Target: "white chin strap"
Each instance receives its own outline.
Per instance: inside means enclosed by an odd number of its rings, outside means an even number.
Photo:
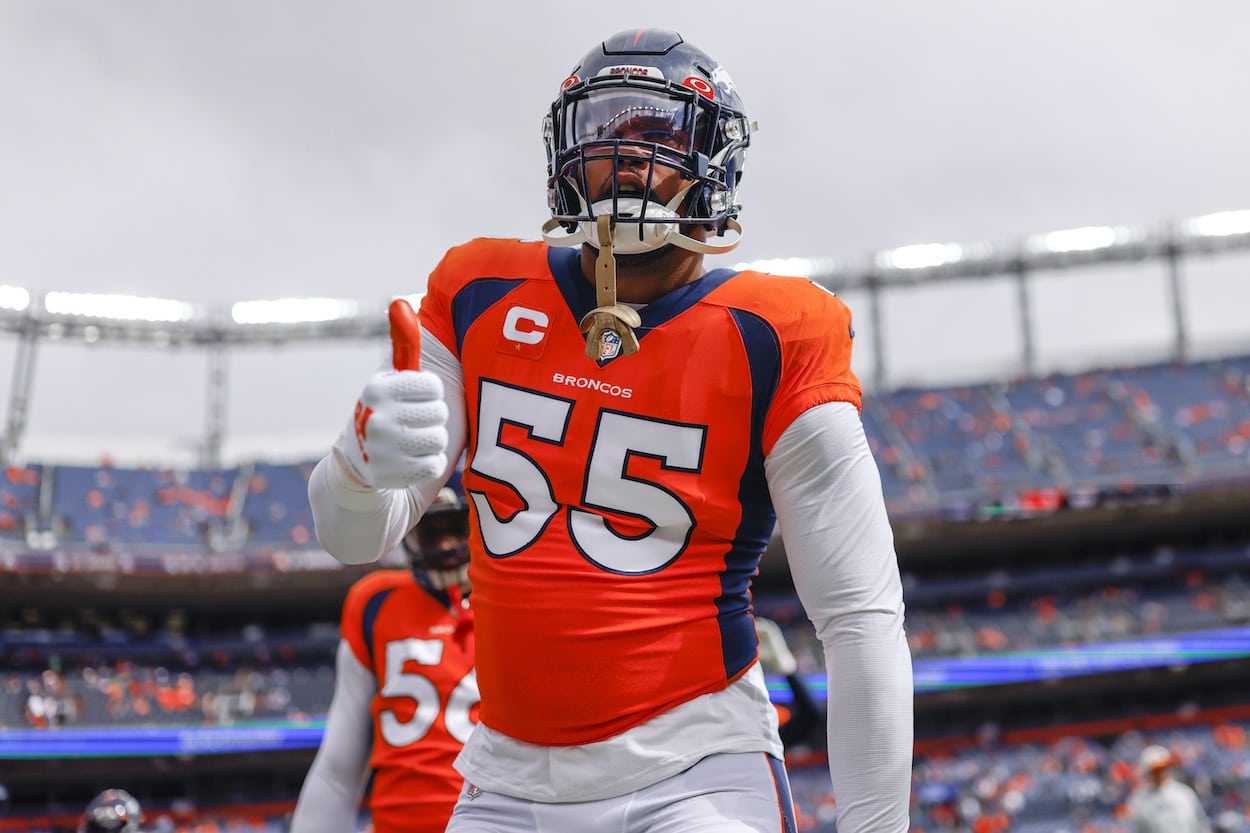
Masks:
[[[694,239],[681,233],[680,215],[675,210],[685,196],[688,189],[684,189],[667,205],[645,201],[636,197],[621,197],[616,200],[618,216],[622,218],[642,217],[644,208],[647,220],[641,223],[613,222],[612,247],[617,254],[627,255],[653,251],[667,245],[673,245],[686,250],[703,254],[716,254],[728,252],[737,246],[741,239],[742,231],[740,224],[731,217],[726,222],[726,227],[734,234],[721,242],[713,243]],[[569,232],[553,217],[542,226],[544,240],[550,245],[563,247],[588,244],[596,248],[600,247],[596,220],[581,221],[576,230]],[[588,214],[594,217],[612,213],[613,200],[609,198],[593,203]]]

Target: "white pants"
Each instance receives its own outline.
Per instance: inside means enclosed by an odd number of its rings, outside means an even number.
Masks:
[[[796,833],[797,828],[788,779],[782,762],[761,752],[711,755],[683,772],[641,790],[618,797],[583,803],[540,803],[483,791],[466,783],[445,833]]]

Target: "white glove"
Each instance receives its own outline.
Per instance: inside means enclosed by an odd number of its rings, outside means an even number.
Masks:
[[[374,373],[365,386],[352,417],[334,445],[333,451],[348,477],[362,488],[373,489],[401,488],[441,477],[448,468],[445,454],[448,443],[447,423],[448,413],[441,379],[430,371],[389,369]]]
[[[772,620],[757,616],[755,621],[759,644],[759,659],[762,666],[767,673],[789,676],[797,671],[797,661],[787,643],[780,627]]]

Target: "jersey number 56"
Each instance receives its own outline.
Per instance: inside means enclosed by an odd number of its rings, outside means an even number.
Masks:
[[[461,679],[448,698],[445,707],[433,682],[423,674],[405,669],[410,660],[418,666],[436,666],[441,662],[444,645],[442,641],[410,638],[387,642],[385,680],[380,694],[384,697],[406,697],[415,702],[415,709],[408,721],[402,721],[392,708],[379,713],[379,724],[383,738],[391,746],[400,747],[414,743],[425,736],[442,710],[447,732],[458,741],[464,744],[474,727],[470,712],[480,699],[475,673],[472,669]]]

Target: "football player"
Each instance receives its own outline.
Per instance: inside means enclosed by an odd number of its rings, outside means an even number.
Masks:
[[[473,669],[473,628],[467,593],[467,502],[456,473],[447,485],[440,489],[418,525],[401,540],[411,569],[383,569],[368,574],[351,587],[343,605],[334,690],[323,741],[307,775],[291,822],[291,833],[354,833],[368,776],[373,777],[368,804],[375,833],[443,833],[463,780],[451,765],[475,725],[478,694]]]
[[[725,67],[671,30],[639,29],[616,34],[594,47],[559,85],[544,122],[550,210],[542,242],[482,238],[450,250],[432,273],[417,318],[400,300],[391,307],[395,368],[371,376],[344,431],[309,481],[317,533],[324,548],[346,563],[374,560],[394,546],[437,491],[452,459],[465,449],[481,722],[456,761],[466,781],[447,833],[793,831],[794,821],[777,722],[759,663],[749,587],[776,522],[780,528],[797,592],[823,644],[829,672],[827,738],[840,833],[907,833],[912,740],[912,685],[898,568],[878,474],[860,421],[861,388],[850,366],[853,329],[843,301],[807,279],[704,266],[705,255],[730,251],[740,237],[738,188],[755,128]],[[797,102],[817,99],[810,79],[793,93]]]

